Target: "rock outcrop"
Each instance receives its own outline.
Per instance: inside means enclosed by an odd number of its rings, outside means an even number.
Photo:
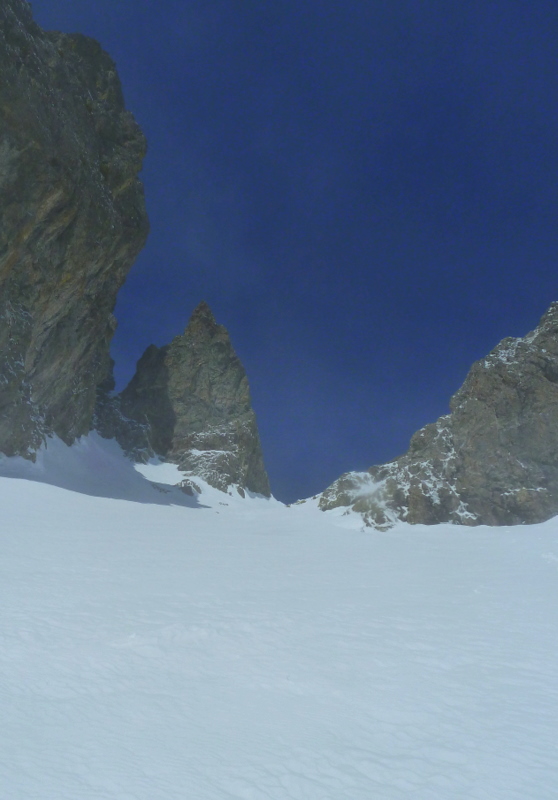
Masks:
[[[128,417],[123,413],[121,405],[121,397],[114,392],[116,384],[113,373],[115,362],[110,358],[110,370],[105,380],[97,388],[97,401],[90,429],[97,431],[104,438],[117,440],[126,455],[135,462],[146,463],[155,453],[150,442],[150,427],[145,418],[141,421]]]
[[[324,510],[345,506],[361,514],[368,525],[386,529],[399,520],[428,524],[447,522],[468,525],[510,525],[543,521],[558,513],[558,303],[554,303],[534,331],[523,338],[506,338],[486,357],[473,365],[463,385],[451,399],[450,414],[418,431],[412,438],[408,453],[387,464],[373,467],[365,473],[346,473],[320,496],[319,505]]]
[[[115,437],[129,456],[143,461],[150,452],[178,465],[187,476],[197,476],[223,491],[231,484],[266,496],[270,495],[268,478],[265,470],[255,415],[252,409],[246,373],[232,346],[226,328],[217,324],[208,305],[202,302],[197,308],[183,334],[178,336],[167,346],[159,348],[151,344],[138,362],[136,373],[124,391],[114,398],[107,398],[106,388],[101,390],[97,418],[97,428],[104,437]]]
[[[34,23],[26,0],[0,0],[0,452],[32,456],[46,434],[55,433],[68,443],[90,429],[97,385],[106,379],[110,369],[109,344],[116,324],[112,314],[117,292],[146,237],[148,228],[142,187],[137,177],[145,151],[145,139],[130,113],[126,111],[114,63],[95,41],[83,36],[43,31]]]

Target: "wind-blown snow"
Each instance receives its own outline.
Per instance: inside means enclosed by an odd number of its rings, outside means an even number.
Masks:
[[[139,475],[113,444],[90,436],[71,449],[53,440],[34,466],[18,458],[0,460],[1,544],[0,627],[0,795],[10,800],[191,800],[551,800],[558,785],[558,521],[516,529],[399,526],[386,533],[336,527],[349,518],[318,511],[312,503],[288,508],[275,501],[222,493],[204,486],[197,500],[170,486],[182,476],[167,465],[149,464]]]

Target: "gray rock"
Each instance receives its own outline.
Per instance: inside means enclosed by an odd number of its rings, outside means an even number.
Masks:
[[[534,331],[519,339],[506,338],[486,357],[473,365],[463,385],[450,401],[451,413],[413,435],[408,453],[387,464],[370,468],[366,473],[346,473],[320,496],[322,510],[344,507],[361,514],[368,525],[386,529],[399,520],[428,524],[447,522],[466,525],[508,525],[539,522],[558,514],[558,303],[554,303]]]
[[[132,460],[145,464],[155,453],[150,443],[150,428],[147,421],[140,421],[126,416],[122,409],[121,396],[114,394],[115,382],[113,375],[114,362],[111,358],[110,372],[104,382],[97,387],[97,401],[92,421],[91,428],[99,433],[103,438],[116,438],[126,455]]]
[[[95,41],[83,36],[43,31],[33,22],[29,4],[23,0],[0,0],[0,451],[11,455],[17,453],[31,457],[47,433],[56,433],[68,443],[89,430],[98,386],[110,374],[109,345],[116,324],[112,312],[117,292],[146,237],[148,228],[142,187],[137,177],[145,151],[145,140],[131,114],[126,111],[114,63]]]
[[[226,328],[217,324],[207,304],[202,302],[195,311],[183,335],[178,336],[167,346],[159,348],[151,344],[138,362],[136,373],[124,391],[113,400],[117,409],[118,422],[111,428],[110,424],[100,428],[102,435],[114,436],[131,456],[142,461],[148,452],[153,452],[178,465],[188,475],[200,477],[223,491],[231,484],[266,496],[270,495],[269,481],[265,470],[255,415],[252,409],[246,373],[232,346]],[[131,433],[122,419],[131,420],[134,425],[143,426],[144,436],[131,445],[140,428]]]

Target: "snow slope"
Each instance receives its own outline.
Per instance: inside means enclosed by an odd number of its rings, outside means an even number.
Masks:
[[[92,436],[70,449],[53,440],[34,466],[17,458],[0,460],[0,610],[0,796],[9,800],[434,800],[550,800],[558,795],[558,521],[512,529],[399,526],[388,533],[337,527],[338,517],[320,512],[310,503],[288,508],[274,501],[220,493],[207,487],[196,500],[169,486],[179,475],[166,465],[151,465],[139,475],[112,444]]]

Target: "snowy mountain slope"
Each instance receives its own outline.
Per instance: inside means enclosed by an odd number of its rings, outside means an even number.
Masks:
[[[0,709],[0,795],[13,800],[379,800],[459,798],[469,800],[549,800],[556,796],[558,713],[558,522],[500,529],[399,525],[388,533],[340,529],[333,512],[322,513],[310,503],[288,509],[275,501],[205,490],[196,500],[169,486],[178,476],[165,465],[146,467],[147,478],[134,472],[112,443],[89,437],[70,450],[52,441],[35,466],[13,459],[0,461],[1,546]],[[160,490],[150,485],[156,474]]]

